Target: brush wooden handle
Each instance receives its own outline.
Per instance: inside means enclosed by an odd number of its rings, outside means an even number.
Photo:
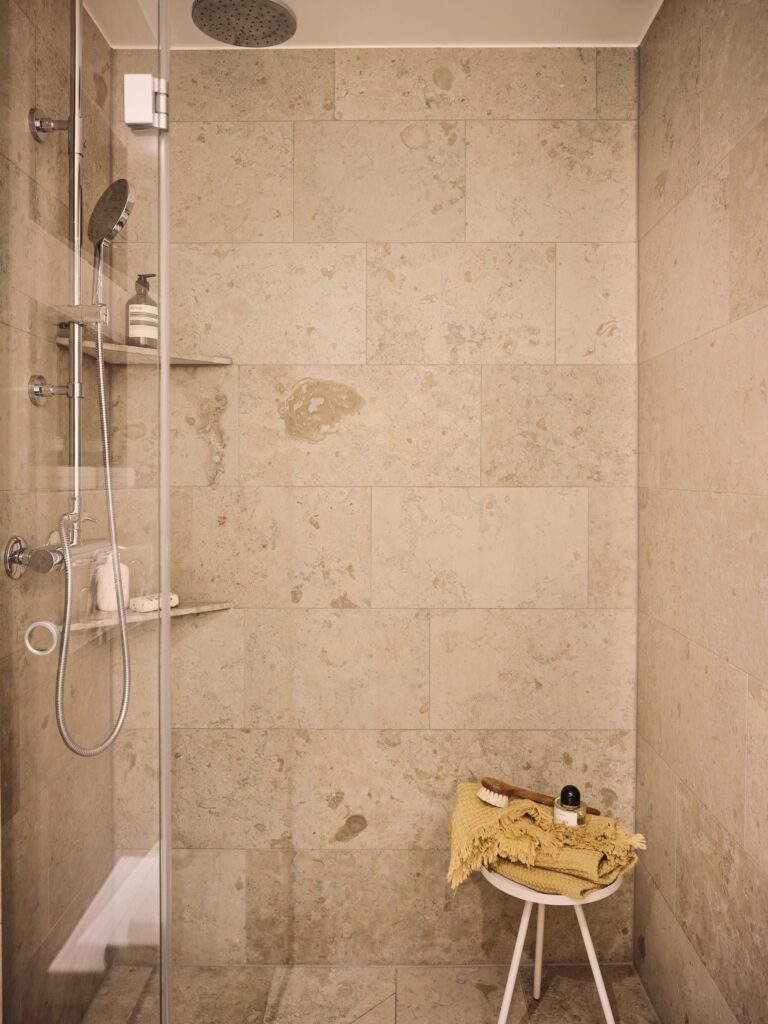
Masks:
[[[481,781],[482,786],[494,792],[512,799],[526,799],[550,807],[554,807],[555,797],[522,788],[512,786],[495,778],[485,777]],[[587,805],[587,814],[600,815],[600,811],[596,808]]]

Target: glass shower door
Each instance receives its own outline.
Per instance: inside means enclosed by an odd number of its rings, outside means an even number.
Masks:
[[[135,599],[167,592],[167,399],[167,364],[163,218],[167,204],[161,178],[165,144],[160,126],[128,127],[123,116],[124,74],[150,75],[153,106],[168,62],[162,39],[163,0],[139,0],[123,4],[3,0],[0,10],[0,63],[6,70],[0,96],[0,511],[5,568],[0,574],[2,861],[3,1021],[30,1024],[137,1020],[159,1024],[165,996],[168,790],[167,761],[167,613]],[[128,311],[138,274],[151,274],[150,302],[158,302],[160,346],[152,348],[152,325],[132,339]],[[143,48],[127,56],[110,46],[110,17],[130,18]]]

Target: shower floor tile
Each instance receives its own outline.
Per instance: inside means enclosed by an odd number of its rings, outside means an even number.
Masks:
[[[507,973],[506,967],[241,967],[237,966],[203,967],[180,966],[175,969],[174,994],[174,1024],[496,1024]],[[604,1019],[589,967],[549,967],[543,971],[541,1000],[533,1001],[531,967],[521,969],[508,1024],[603,1024]],[[156,972],[150,978],[148,968],[117,967],[109,974],[82,1024],[159,1024],[159,984]],[[606,966],[602,969],[617,1024],[657,1024],[657,1019],[635,970],[629,966]]]

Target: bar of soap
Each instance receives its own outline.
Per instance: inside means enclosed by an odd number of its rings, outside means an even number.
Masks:
[[[132,598],[129,603],[129,607],[131,611],[142,613],[154,612],[160,610],[160,594],[156,593]],[[171,592],[169,596],[170,609],[179,606],[179,597],[177,593]]]

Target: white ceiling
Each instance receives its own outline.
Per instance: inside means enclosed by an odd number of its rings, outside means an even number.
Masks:
[[[663,0],[289,0],[298,17],[298,32],[285,48],[480,46],[638,46]],[[112,47],[121,48],[154,46],[157,0],[83,0]],[[173,48],[226,48],[203,35],[193,24],[190,15],[192,0],[169,0],[172,44]]]

